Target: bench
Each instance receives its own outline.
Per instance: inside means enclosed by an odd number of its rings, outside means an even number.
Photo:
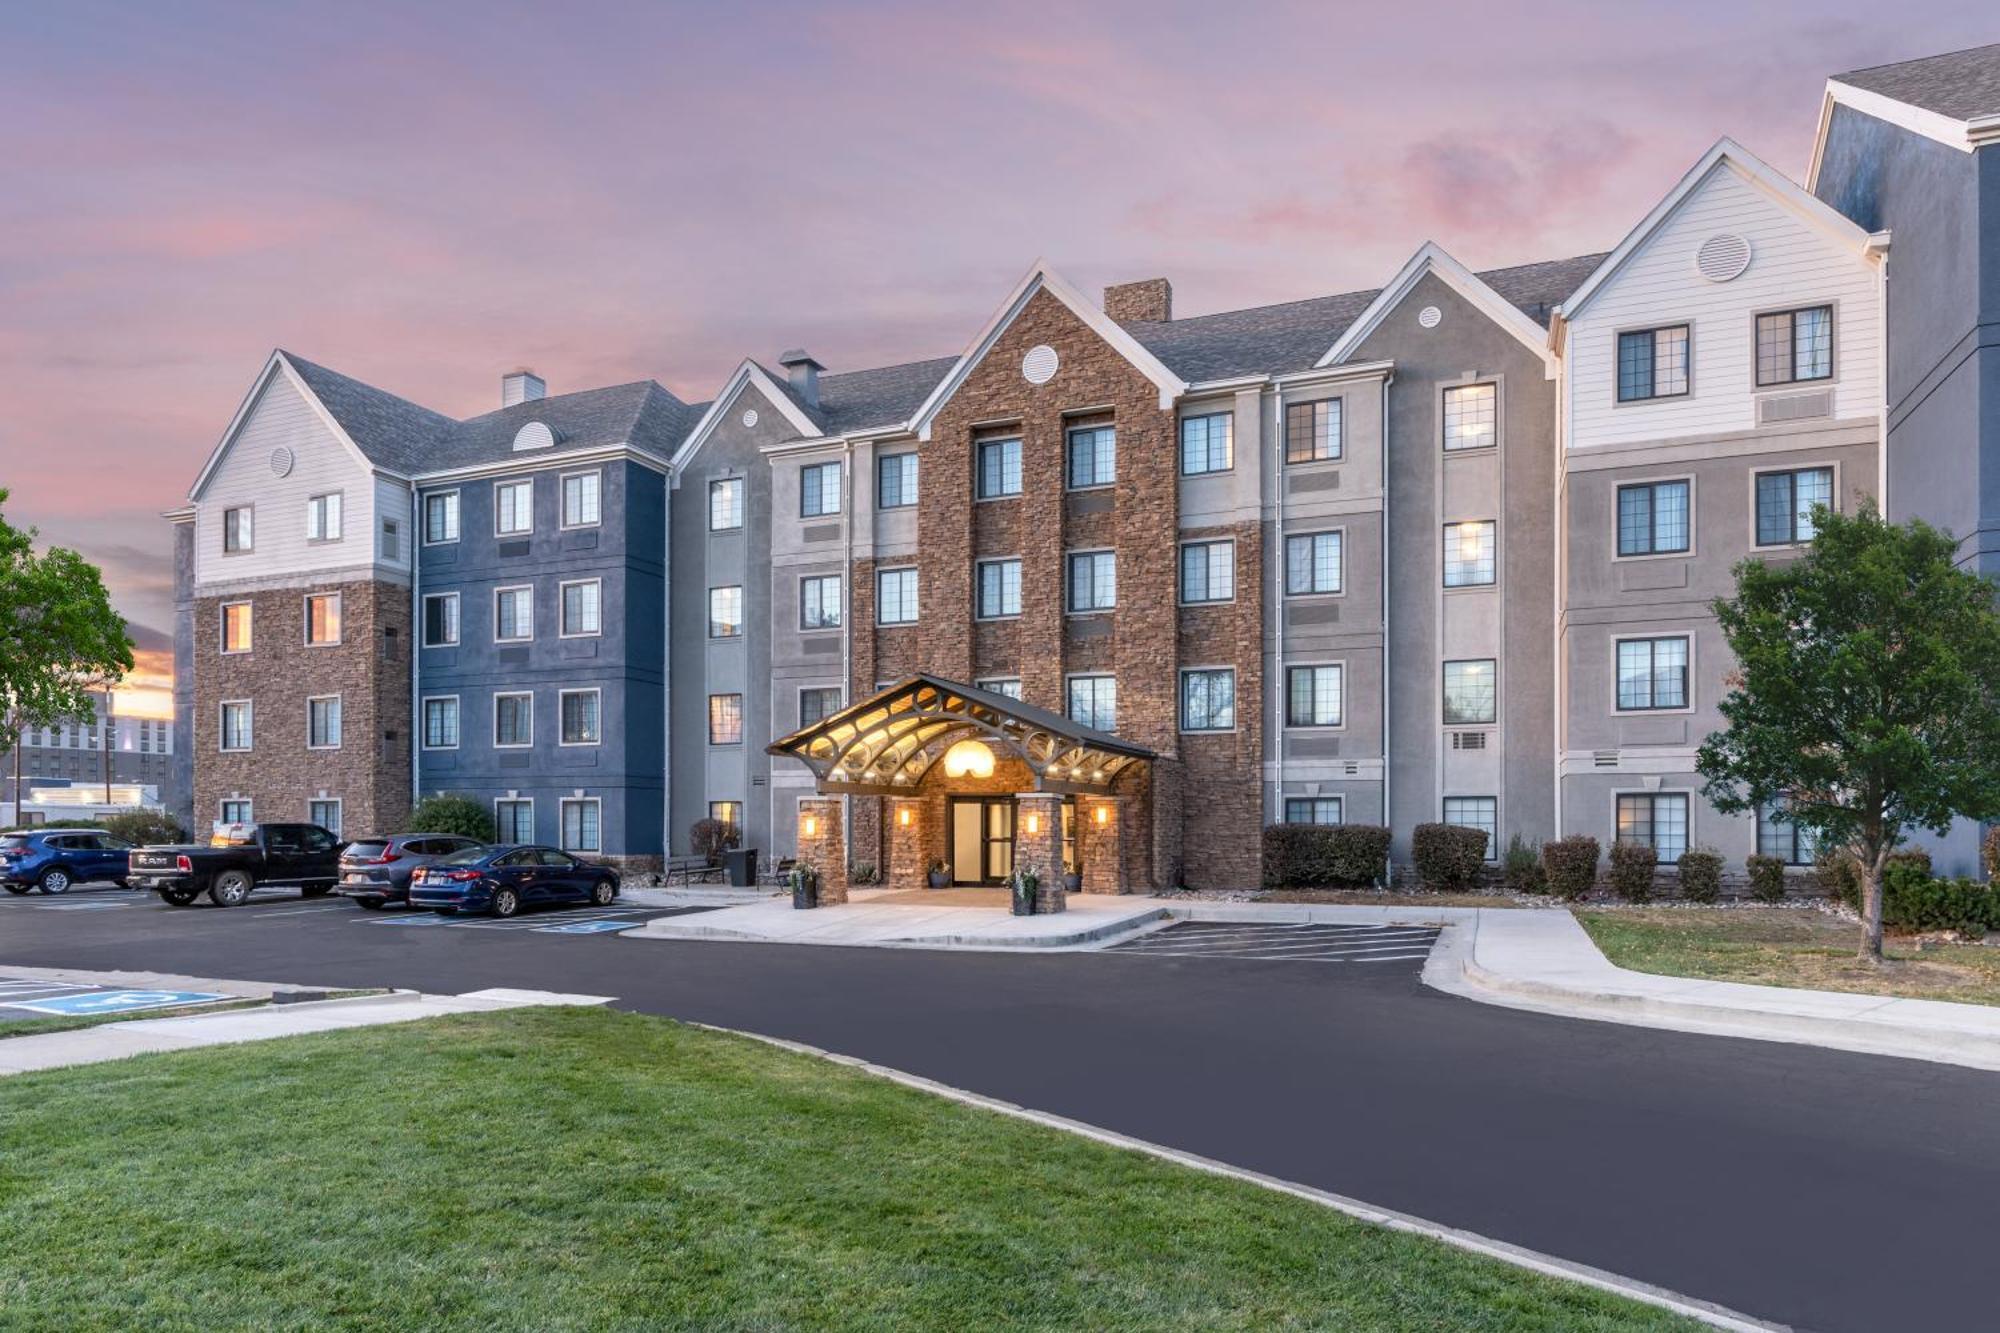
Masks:
[[[722,865],[712,864],[707,857],[689,855],[666,858],[663,877],[664,883],[671,888],[677,881],[685,886],[699,882],[720,883],[725,875]]]

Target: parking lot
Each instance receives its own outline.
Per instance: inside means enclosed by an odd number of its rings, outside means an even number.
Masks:
[[[182,990],[123,988],[60,982],[0,973],[0,1020],[57,1017],[91,1017],[212,1004],[232,999],[229,994]]]

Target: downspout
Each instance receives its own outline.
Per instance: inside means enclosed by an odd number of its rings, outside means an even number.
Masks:
[[[1381,381],[1380,478],[1381,503],[1380,600],[1382,631],[1380,705],[1382,749],[1382,826],[1393,830],[1391,815],[1391,745],[1390,676],[1391,654],[1389,576],[1390,554],[1389,450],[1390,438],[1390,388],[1395,376],[1392,368]],[[1393,887],[1393,856],[1384,861],[1384,887]]]
[[[423,626],[420,581],[420,564],[424,533],[421,527],[422,503],[419,487],[413,481],[410,486],[410,554],[412,630],[409,640],[409,686],[412,724],[410,730],[410,804],[413,812],[420,799],[421,789],[420,763],[423,720],[422,714],[420,668]],[[345,812],[343,808],[342,821],[345,826]]]
[[[850,438],[843,441],[843,483],[845,490],[843,518],[845,557],[842,584],[844,602],[842,620],[843,707],[849,701],[852,691],[852,594],[854,551],[854,529],[857,499],[852,467],[854,447]],[[854,838],[851,794],[844,794],[842,814],[843,840],[850,865],[854,859]],[[878,876],[887,868],[878,866]]]
[[[673,632],[671,622],[672,590],[674,572],[672,558],[672,514],[673,494],[679,483],[679,473],[670,463],[662,481],[662,645],[663,666],[662,683],[662,827],[660,840],[661,868],[663,876],[672,851],[673,750],[671,745],[672,717]],[[626,531],[629,542],[630,526],[628,521]]]
[[[1889,252],[1885,246],[1880,252],[1878,263],[1878,372],[1880,405],[1878,413],[1878,493],[1881,516],[1886,521],[1890,516],[1889,502],[1887,440],[1890,426],[1889,345],[1890,328],[1887,316],[1889,297]]]
[[[1267,560],[1271,604],[1276,608],[1268,679],[1276,684],[1267,691],[1267,716],[1272,734],[1276,736],[1277,781],[1272,822],[1284,821],[1288,739],[1285,724],[1288,686],[1283,664],[1286,645],[1285,587],[1286,567],[1285,524],[1285,477],[1282,458],[1283,390],[1275,384],[1268,384],[1259,403],[1260,429],[1265,429],[1270,441],[1270,474],[1275,513],[1274,524],[1275,538],[1274,557]],[[1270,422],[1265,423],[1264,403],[1270,403]]]
[[[1556,358],[1555,444],[1552,481],[1554,485],[1552,611],[1552,813],[1554,838],[1564,837],[1563,771],[1568,733],[1566,703],[1568,670],[1565,649],[1566,586],[1569,567],[1566,522],[1569,415],[1567,363],[1562,354],[1566,344],[1566,330],[1556,314],[1550,342]]]

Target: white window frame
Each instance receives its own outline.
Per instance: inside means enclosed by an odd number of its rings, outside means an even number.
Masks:
[[[532,835],[535,828],[535,797],[502,796],[493,798],[493,810],[497,835],[500,830],[500,806],[505,805],[526,806],[528,815],[528,826],[531,835],[527,842],[534,842]]]
[[[603,610],[602,577],[584,579],[566,580],[558,583],[558,639],[578,639],[602,637]],[[596,586],[596,612],[597,628],[589,630],[569,630],[566,625],[566,606],[565,593],[570,587]]]
[[[1183,667],[1179,670],[1176,706],[1178,729],[1181,734],[1202,735],[1232,734],[1238,730],[1237,709],[1236,670],[1231,664]],[[1230,685],[1230,724],[1226,726],[1195,727],[1188,725],[1187,708],[1187,687],[1189,676],[1227,674]]]
[[[218,608],[219,654],[225,656],[248,655],[254,651],[255,636],[254,625],[254,602],[249,600],[236,600],[221,603]],[[229,610],[240,607],[245,609],[248,646],[238,649],[230,649],[228,632]]]
[[[225,824],[240,823],[255,823],[253,798],[231,797],[218,798],[217,811],[217,822]],[[245,810],[245,817],[239,820],[230,820],[227,816],[228,806],[241,805]]]
[[[1675,474],[1617,479],[1612,486],[1610,521],[1612,541],[1612,559],[1616,561],[1689,560],[1696,557],[1698,544],[1697,497],[1697,478],[1691,471]],[[1622,548],[1621,506],[1623,492],[1641,488],[1654,492],[1658,487],[1682,483],[1687,487],[1688,543],[1684,549],[1623,553]],[[1751,492],[1753,542],[1755,518],[1754,510],[1755,488],[1753,481]],[[1657,523],[1656,502],[1649,499],[1649,512]]]
[[[602,687],[578,687],[558,690],[558,719],[557,737],[559,748],[590,748],[602,746],[604,725]],[[597,740],[573,741],[565,739],[563,734],[566,723],[566,716],[563,705],[567,697],[589,695],[597,697],[596,720]]]
[[[305,540],[308,545],[339,544],[344,538],[345,521],[344,490],[337,489],[310,495],[307,501]],[[319,535],[315,536],[313,530],[316,522],[320,529]]]
[[[463,733],[463,713],[459,694],[431,695],[421,697],[418,723],[420,748],[427,751],[454,751],[461,747]],[[448,702],[452,705],[454,740],[449,744],[432,744],[429,739],[428,717],[430,704]]]
[[[974,603],[974,617],[976,621],[993,622],[1019,619],[1021,612],[1022,587],[1024,564],[1021,556],[997,556],[975,560]],[[1004,610],[988,613],[984,606],[984,572],[988,566],[1005,566],[1010,564],[1015,566],[1015,608],[1011,611]],[[1006,600],[1004,572],[1001,581],[1001,603],[1004,608]]]
[[[535,724],[535,698],[533,690],[513,690],[509,691],[496,691],[492,696],[491,725],[491,741],[493,749],[526,750],[534,748]],[[501,700],[510,698],[527,700],[527,734],[529,739],[524,742],[502,742],[499,737],[499,717]]]
[[[920,603],[918,596],[921,583],[917,565],[907,565],[876,569],[876,599],[874,620],[877,626],[906,626],[918,623]],[[909,575],[912,594],[909,600],[911,613],[906,619],[886,620],[882,617],[884,580],[892,576],[900,580],[903,575]]]
[[[1631,633],[1612,636],[1610,654],[1610,706],[1612,714],[1629,717],[1686,715],[1695,712],[1696,686],[1696,635],[1690,630],[1671,630],[1654,633]],[[1619,669],[1620,645],[1629,642],[1655,643],[1666,639],[1681,639],[1686,645],[1686,661],[1685,702],[1679,706],[1625,707],[1619,702]]]
[[[344,708],[343,697],[341,693],[307,696],[307,726],[306,749],[316,751],[336,751],[341,749],[344,738]],[[340,737],[330,744],[315,744],[312,739],[313,731],[313,704],[324,703],[329,701],[333,702],[337,708]]]
[[[602,527],[603,478],[601,467],[559,472],[558,492],[559,496],[559,530],[574,530]],[[573,479],[587,478],[593,478],[595,483],[591,498],[596,515],[589,519],[572,522],[569,518],[569,482]]]
[[[460,541],[462,533],[462,501],[460,488],[453,488],[445,490],[428,492],[423,495],[421,544],[427,546],[455,544]],[[432,539],[430,535],[430,504],[431,500],[449,500],[451,536]]]
[[[1616,846],[1620,840],[1618,829],[1618,814],[1621,801],[1627,798],[1646,799],[1650,807],[1649,822],[1656,832],[1650,845],[1655,853],[1655,865],[1674,865],[1678,858],[1660,858],[1657,836],[1657,803],[1660,798],[1678,798],[1684,803],[1683,852],[1702,845],[1695,838],[1696,804],[1693,791],[1684,788],[1642,789],[1620,788],[1611,792],[1608,846]]]
[[[493,590],[492,609],[492,641],[497,644],[533,643],[535,635],[534,588],[532,584],[500,585]],[[527,593],[527,621],[528,633],[504,638],[500,632],[501,621],[499,608],[502,595],[520,592]]]
[[[248,753],[254,751],[254,700],[247,698],[218,700],[218,753]],[[237,746],[227,744],[229,729],[227,723],[228,709],[241,706],[247,723],[243,729],[249,740],[248,744]]]
[[[604,840],[602,797],[559,797],[558,849],[573,855],[601,855]],[[593,848],[578,847],[569,845],[566,815],[570,807],[596,806],[596,819],[597,846]]]
[[[343,837],[344,813],[344,798],[313,797],[308,799],[306,822],[315,824],[333,834],[336,839]],[[313,819],[314,807],[330,805],[335,808],[335,820],[331,825],[319,820]]]
[[[515,538],[532,535],[535,529],[535,490],[534,477],[496,479],[493,484],[493,528],[495,538]],[[525,486],[528,497],[525,510],[528,525],[524,528],[511,530],[502,528],[501,523],[503,508],[501,498],[502,492]]]
[[[419,628],[422,648],[443,648],[460,646],[463,636],[462,607],[459,591],[425,594],[422,599],[422,618]],[[429,637],[430,620],[429,609],[433,601],[451,603],[453,608],[450,616],[453,635],[449,640],[432,641]]]
[[[309,648],[325,648],[341,646],[344,636],[344,598],[341,592],[318,592],[305,594],[302,598],[302,645]],[[336,633],[332,639],[315,641],[312,637],[312,604],[319,599],[331,599],[334,609],[334,619],[336,623]]]

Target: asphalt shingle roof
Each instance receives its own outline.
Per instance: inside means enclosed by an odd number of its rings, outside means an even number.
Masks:
[[[448,417],[284,351],[283,356],[371,462],[405,475],[422,469],[433,445],[457,424]]]
[[[1959,121],[2000,113],[2000,43],[1868,68],[1836,75],[1833,81],[1882,95]]]
[[[813,409],[791,388],[786,373],[767,371],[798,407],[827,434],[835,435],[857,430],[898,425],[908,420],[957,361],[956,355],[874,368],[819,376],[819,407]]]

